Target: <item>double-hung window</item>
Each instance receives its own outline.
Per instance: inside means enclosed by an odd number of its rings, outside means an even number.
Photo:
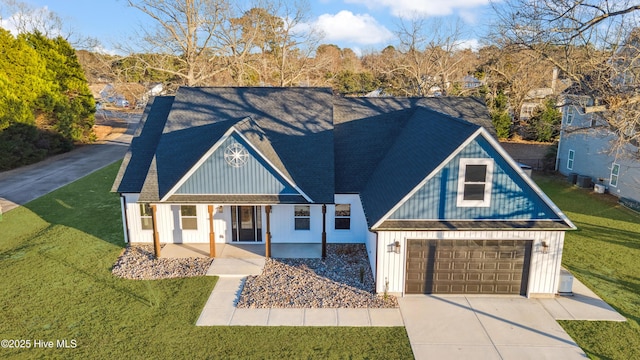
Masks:
[[[567,165],[567,169],[572,170],[573,170],[574,160],[575,155],[575,151],[573,150],[569,150],[568,153]]]
[[[295,230],[310,230],[310,205],[294,205],[294,226]]]
[[[619,175],[619,171],[620,167],[619,164],[613,163],[611,171],[610,180],[610,186],[614,187],[618,187],[617,186]]]
[[[335,230],[350,230],[350,204],[335,204]]]
[[[140,210],[141,226],[142,230],[152,230],[153,228],[152,213],[152,209],[150,205],[151,204],[142,203],[144,204],[140,204]]]
[[[567,107],[566,120],[566,125],[571,125],[574,117],[574,106],[569,106]]]
[[[181,221],[182,229],[185,230],[197,230],[197,211],[195,205],[182,205],[180,208]]]
[[[491,202],[492,182],[494,163],[492,159],[482,158],[462,158],[459,163],[458,193],[457,194],[457,206],[462,207],[489,207]]]

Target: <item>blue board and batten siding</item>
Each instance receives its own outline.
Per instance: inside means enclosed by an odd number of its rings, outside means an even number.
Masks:
[[[210,157],[206,159],[196,171],[177,189],[176,194],[241,194],[298,195],[297,191],[281,176],[257,153],[236,134],[232,134],[216,149]],[[225,148],[234,143],[240,143],[247,151],[249,155],[245,164],[239,167],[233,167],[228,164],[224,156]]]
[[[388,219],[397,220],[532,220],[554,219],[558,217],[555,213],[535,192],[493,147],[487,140],[479,136],[468,145],[436,174],[420,189],[391,215]],[[459,163],[461,158],[494,158],[494,168],[492,186],[490,207],[457,207],[457,199],[459,172]]]

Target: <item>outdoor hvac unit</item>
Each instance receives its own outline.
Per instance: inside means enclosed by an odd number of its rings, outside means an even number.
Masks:
[[[594,187],[594,191],[599,194],[604,194],[606,189],[606,187],[602,184],[595,184]]]
[[[558,291],[559,295],[562,295],[569,296],[573,295],[572,289],[573,279],[573,275],[565,269],[561,269],[560,274],[560,278]]]
[[[575,184],[576,184],[578,174],[576,173],[570,173],[567,177],[567,179],[572,185]]]
[[[576,185],[582,188],[592,188],[593,185],[591,177],[584,175],[578,175]]]

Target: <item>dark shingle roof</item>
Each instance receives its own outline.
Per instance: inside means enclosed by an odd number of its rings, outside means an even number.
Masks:
[[[360,193],[369,225],[372,226],[379,220],[434,170],[466,140],[481,127],[420,106],[415,111],[382,159],[378,164]]]
[[[160,96],[152,99],[147,105],[144,111],[139,124],[134,133],[131,144],[124,158],[111,191],[123,193],[138,193],[141,191],[147,175],[170,110],[174,98],[171,96]]]
[[[486,106],[482,101],[472,98],[339,98],[334,101],[336,188],[337,193],[360,193],[370,227],[375,223],[433,170],[454,150],[481,126],[486,128],[491,134],[495,134]]]
[[[261,151],[263,155],[315,202],[331,204],[335,192],[334,183],[334,169],[332,103],[333,97],[330,89],[318,88],[179,88],[156,151],[157,179],[153,179],[153,171],[149,172],[150,177],[141,196],[141,200],[156,201],[164,197],[232,125]]]
[[[291,180],[315,203],[333,203],[335,193],[360,193],[370,226],[374,224],[481,126],[493,131],[486,108],[482,102],[469,98],[341,98],[333,96],[330,89],[318,88],[180,88],[175,97],[157,97],[146,110],[138,132],[114,185],[114,192],[140,192],[140,201],[160,201],[221,137],[231,129],[237,131],[286,177]],[[174,195],[168,200],[196,201]],[[249,201],[241,196],[234,200],[239,203]]]

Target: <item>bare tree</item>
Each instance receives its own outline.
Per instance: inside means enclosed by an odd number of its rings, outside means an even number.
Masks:
[[[157,54],[159,56],[138,59],[145,67],[170,74],[181,80],[181,84],[190,86],[203,85],[220,72],[225,71],[226,67],[215,66],[215,60],[227,54],[227,50],[215,35],[223,32],[222,28],[230,17],[230,7],[226,0],[127,0],[130,6],[143,12],[154,20],[155,27],[149,28],[142,28],[142,34],[137,44],[138,48],[128,49],[132,53],[138,53]]]
[[[156,26],[152,29],[143,29],[136,48],[130,49],[132,53],[157,54],[152,57],[139,57],[139,63],[145,68],[168,73],[180,80],[180,86],[210,85],[223,78],[235,85],[253,85],[265,83],[283,86],[291,86],[302,77],[310,62],[310,55],[317,44],[314,29],[301,30],[308,13],[308,7],[305,2],[293,3],[286,1],[259,0],[248,10],[242,9],[243,4],[232,5],[228,0],[128,0],[129,5],[143,12],[153,19]]]
[[[394,62],[390,63],[387,71],[394,74],[392,75],[402,82],[396,85],[401,89],[396,89],[395,93],[403,93],[409,96],[427,96],[436,93],[446,94],[451,83],[451,77],[461,59],[455,56],[455,52],[460,44],[461,30],[458,22],[448,27],[437,19],[414,18],[409,20],[400,22],[396,34],[399,44],[397,51],[393,58]]]
[[[97,39],[76,33],[71,27],[65,25],[65,23],[59,15],[45,8],[37,8],[23,2],[15,0],[0,0],[0,20],[5,26],[18,33],[29,33],[38,32],[48,38],[52,38],[60,36],[69,42],[75,49],[92,49],[99,45]]]
[[[267,6],[267,11],[274,16],[266,25],[269,36],[268,42],[269,46],[268,53],[276,76],[275,85],[280,86],[292,86],[304,81],[314,65],[313,53],[319,44],[323,34],[309,25],[308,20],[310,9],[307,0],[301,0],[293,2],[284,0],[276,0]]]
[[[562,75],[571,80],[573,92],[582,96],[568,97],[586,112],[597,112],[603,123],[620,136],[621,145],[631,143],[637,145],[640,140],[640,80],[637,76],[640,65],[638,59],[640,55],[638,23],[640,6],[637,1],[619,0],[508,0],[494,5],[499,15],[500,23],[494,36],[502,41],[506,41],[511,45],[530,51],[547,60],[561,71]]]

